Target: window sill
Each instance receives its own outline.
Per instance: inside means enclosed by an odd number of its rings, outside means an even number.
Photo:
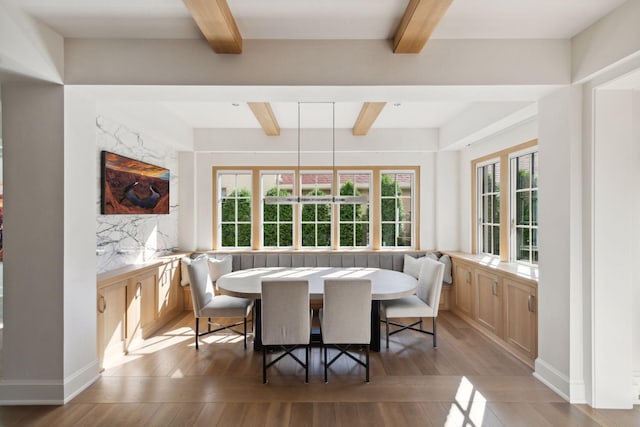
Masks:
[[[461,252],[448,252],[444,252],[453,257],[472,262],[481,265],[499,270],[517,277],[533,281],[538,282],[538,266],[515,263],[501,262],[498,257],[487,255],[473,254]]]

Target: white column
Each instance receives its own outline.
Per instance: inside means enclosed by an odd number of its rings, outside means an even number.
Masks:
[[[592,322],[592,373],[592,406],[598,408],[611,408],[630,409],[632,405],[632,360],[633,282],[638,258],[634,256],[635,243],[633,238],[637,233],[637,213],[633,211],[637,204],[635,195],[637,191],[639,155],[638,144],[633,141],[633,102],[632,90],[596,90],[594,101],[593,185]]]

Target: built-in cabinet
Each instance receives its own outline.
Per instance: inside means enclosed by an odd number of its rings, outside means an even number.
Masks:
[[[514,270],[512,266],[496,262],[488,263],[484,260],[469,254],[451,253],[453,267],[453,296],[451,310],[468,323],[532,367],[537,356],[537,280],[532,277],[526,277]]]
[[[179,258],[168,258],[143,266],[130,266],[98,275],[97,286],[97,348],[100,367],[104,367],[104,361],[110,357],[123,354],[134,348],[143,340],[147,338],[182,311],[182,293],[179,288],[180,280]]]

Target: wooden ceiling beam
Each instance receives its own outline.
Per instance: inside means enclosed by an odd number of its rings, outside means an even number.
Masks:
[[[232,53],[237,54],[242,53],[242,47],[243,41],[232,14],[226,0],[183,0],[201,31],[210,45],[216,53]]]
[[[365,102],[354,125],[352,132],[354,136],[361,136],[366,135],[382,110],[386,104],[386,102]]]
[[[256,118],[260,124],[266,135],[271,136],[280,136],[280,128],[276,118],[269,103],[265,102],[248,102],[248,105],[252,111]]]
[[[444,15],[453,0],[410,0],[403,17],[395,34],[393,48],[393,53],[420,53],[423,48],[441,19]]]

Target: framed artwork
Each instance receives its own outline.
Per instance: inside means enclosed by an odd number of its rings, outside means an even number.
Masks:
[[[169,169],[136,160],[103,150],[101,156],[101,167],[102,171],[101,186],[102,193],[101,202],[101,213],[106,215],[113,214],[169,214],[169,192],[170,174]]]

